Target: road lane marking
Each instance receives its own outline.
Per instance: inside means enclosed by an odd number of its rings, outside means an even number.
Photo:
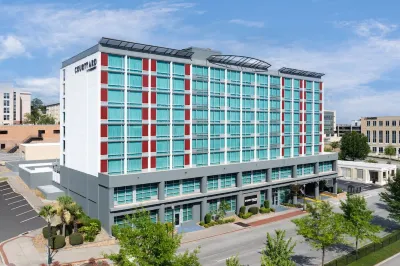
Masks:
[[[14,191],[12,192],[10,192],[3,194],[3,196],[15,193]]]
[[[35,209],[31,209],[31,210],[26,211],[22,213],[15,215],[18,216],[19,216],[32,211]]]
[[[15,210],[16,209],[24,206],[28,206],[28,204],[23,204],[25,205],[21,205],[17,207],[12,208],[11,210]]]
[[[8,188],[4,189],[1,189],[0,191],[3,191],[11,189],[11,187]]]
[[[29,218],[20,222],[21,223],[31,220],[35,218],[38,218],[38,216],[34,216],[34,217]]]
[[[9,205],[20,202],[25,200],[26,199],[22,199],[8,204]]]
[[[19,195],[9,198],[8,198],[4,200],[9,200],[14,198],[22,196],[23,195]]]

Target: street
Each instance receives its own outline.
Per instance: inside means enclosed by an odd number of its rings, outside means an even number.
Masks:
[[[225,260],[231,256],[238,255],[243,265],[260,265],[261,252],[263,248],[267,232],[272,233],[277,229],[286,230],[286,234],[287,238],[292,237],[293,241],[296,241],[295,254],[293,258],[297,265],[319,265],[321,262],[321,251],[316,251],[307,244],[302,237],[297,235],[295,230],[295,226],[290,220],[286,220],[261,226],[248,228],[240,231],[194,242],[181,245],[180,252],[187,249],[192,250],[199,246],[201,247],[199,256],[202,265],[219,266],[225,265]],[[395,223],[387,219],[388,214],[379,198],[379,192],[384,189],[380,189],[367,191],[362,193],[365,197],[368,203],[368,207],[375,211],[375,217],[373,222],[387,228],[385,231],[380,233],[381,236],[393,230],[398,227]],[[335,247],[326,253],[325,261],[329,261],[353,249],[347,246]],[[338,201],[333,203],[335,211],[340,211]]]

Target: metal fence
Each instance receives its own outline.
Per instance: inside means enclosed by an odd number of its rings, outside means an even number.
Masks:
[[[399,240],[400,240],[400,231],[396,231],[396,232],[390,234],[382,238],[380,242],[378,243],[371,243],[359,248],[358,252],[358,256],[356,256],[356,252],[354,250],[350,253],[339,258],[329,262],[329,263],[325,264],[325,266],[345,266],[350,264],[355,261],[360,259],[368,255],[373,252],[377,251]]]

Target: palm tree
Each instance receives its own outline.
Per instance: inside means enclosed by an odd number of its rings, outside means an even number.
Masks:
[[[77,220],[83,215],[83,211],[81,206],[75,203],[74,203],[68,206],[68,212],[70,213],[72,222],[73,222],[74,230],[75,234],[77,231]]]
[[[69,196],[61,196],[57,198],[58,205],[57,206],[57,214],[60,218],[62,222],[62,235],[65,236],[65,232],[66,224],[69,224],[71,221],[71,214],[69,211],[69,209],[74,203],[73,199]]]

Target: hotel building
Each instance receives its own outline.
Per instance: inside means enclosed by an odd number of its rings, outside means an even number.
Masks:
[[[333,180],[333,189],[336,190],[337,166],[337,153],[323,153],[323,74],[286,68],[275,71],[269,70],[270,64],[261,60],[244,56],[224,55],[217,51],[192,47],[180,50],[111,39],[102,38],[95,46],[63,62],[60,72],[61,134],[60,178],[56,185],[74,198],[90,216],[99,218],[108,231],[113,223],[120,223],[126,214],[143,207],[151,212],[152,220],[173,221],[178,226],[190,225],[203,220],[206,214],[217,209],[221,201],[229,202],[231,214],[237,212],[241,206],[260,206],[264,200],[269,200],[273,206],[291,200],[290,184],[311,184],[317,197],[319,192],[319,180]]]

